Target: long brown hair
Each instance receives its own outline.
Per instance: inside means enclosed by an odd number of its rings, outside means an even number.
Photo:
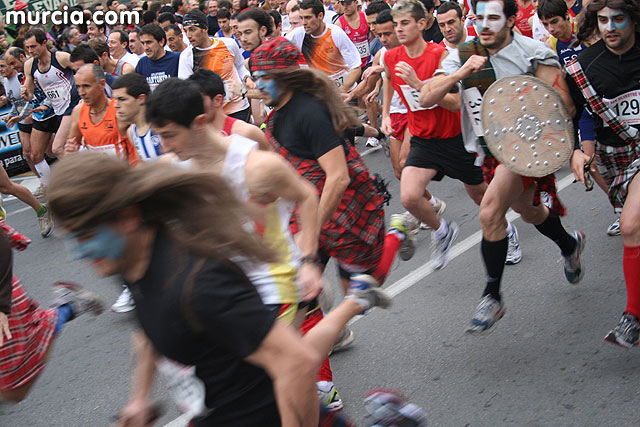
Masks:
[[[71,154],[58,162],[53,168],[48,191],[49,206],[58,224],[71,231],[78,231],[113,221],[121,209],[130,206],[137,206],[143,221],[146,225],[166,233],[180,245],[201,256],[224,259],[237,255],[241,255],[264,261],[276,261],[275,253],[262,244],[257,235],[247,232],[243,227],[243,222],[248,216],[247,206],[237,199],[223,178],[215,174],[188,171],[166,163],[147,163],[131,168],[124,162],[114,156],[88,152]]]
[[[329,111],[335,131],[336,130],[340,136],[348,129],[359,125],[360,123],[355,109],[344,102],[336,86],[325,74],[318,70],[312,69],[286,68],[282,69],[274,69],[267,72],[268,76],[276,80],[279,86],[284,90],[291,90],[304,92],[312,97],[326,106]]]
[[[588,42],[599,35],[597,12],[606,7],[613,9],[621,10],[627,13],[631,20],[636,32],[640,31],[640,7],[636,0],[591,0],[585,9],[579,16],[577,39],[580,42]]]

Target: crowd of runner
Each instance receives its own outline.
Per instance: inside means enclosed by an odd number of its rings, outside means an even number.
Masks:
[[[4,93],[0,101],[11,110],[2,119],[9,128],[17,125],[24,158],[41,184],[34,194],[0,171],[0,191],[33,207],[43,239],[51,236],[54,224],[73,242],[72,257],[89,260],[100,275],[121,277],[124,290],[110,308],[118,314],[134,310],[140,326],[135,345],[137,360],[130,400],[118,418],[122,426],[146,426],[159,415],[150,398],[154,375],[163,375],[180,410],[189,414],[193,426],[350,425],[340,414],[343,404],[335,385],[328,356],[353,342],[354,334],[346,325],[351,318],[374,307],[388,308],[392,300],[382,287],[396,258],[409,261],[415,250],[415,234],[431,229],[430,265],[435,271],[446,267],[460,227],[444,215],[448,204],[429,192],[429,183],[448,177],[461,181],[469,197],[478,205],[486,281],[467,331],[476,336],[491,330],[506,312],[501,290],[504,267],[523,260],[517,228],[505,218],[509,208],[558,246],[567,283],[578,284],[586,273],[582,259],[587,237],[581,230],[566,231],[554,175],[523,177],[496,159],[487,147],[488,124],[478,119],[484,93],[497,79],[527,75],[543,81],[564,105],[575,141],[569,165],[577,180],[604,190],[617,216],[605,233],[622,237],[627,306],[606,340],[626,348],[638,346],[640,333],[640,101],[640,5],[634,0],[465,0],[460,3],[436,0],[289,0],[175,0],[169,3],[108,0],[83,11],[88,16],[98,10],[138,13],[140,24],[0,27],[0,64]],[[0,245],[0,399],[22,401],[44,368],[52,343],[68,321],[87,311],[97,315],[104,309],[100,298],[73,283],[55,283],[52,307],[44,310],[30,299],[12,270],[11,246],[24,250],[30,241],[6,224],[2,210]],[[366,398],[369,425],[421,425],[425,413],[395,392],[379,389]],[[357,148],[361,140],[368,149],[385,151],[400,183],[400,200],[406,211],[385,218],[384,204],[390,199],[385,182],[370,172]],[[331,258],[336,262],[345,298],[333,308],[319,304],[324,269]],[[539,102],[534,91],[523,91],[520,101]],[[15,10],[27,7],[17,0]]]

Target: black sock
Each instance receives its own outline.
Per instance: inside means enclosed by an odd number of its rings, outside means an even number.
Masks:
[[[487,273],[487,284],[483,294],[483,296],[490,295],[498,301],[501,301],[500,290],[500,285],[508,249],[508,239],[506,236],[504,239],[494,242],[490,242],[483,238],[481,245],[481,251]]]
[[[563,256],[567,256],[572,254],[576,248],[577,242],[565,229],[562,224],[559,217],[555,216],[549,215],[545,221],[539,225],[535,226],[538,231],[553,241],[561,250]]]

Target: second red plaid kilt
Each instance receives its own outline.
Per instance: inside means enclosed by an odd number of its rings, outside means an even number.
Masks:
[[[18,278],[13,275],[11,312],[8,318],[12,338],[4,342],[0,349],[0,390],[11,390],[23,385],[34,379],[45,368],[45,357],[52,339],[57,319],[57,310],[49,310],[41,308],[38,303],[27,295]]]
[[[560,201],[557,192],[555,177],[556,176],[552,174],[538,178],[521,176],[524,188],[525,189],[532,185],[536,185],[537,190],[534,194],[533,204],[537,206],[541,203],[541,193],[545,192],[549,195],[551,202],[550,212],[556,216],[565,216],[566,210]],[[493,177],[496,169],[500,163],[497,159],[490,155],[486,155],[482,167],[483,174],[485,182],[489,185]]]
[[[628,185],[640,170],[640,145],[630,144],[620,147],[607,146],[598,143],[596,149],[596,159],[599,166],[602,166],[601,171],[602,176],[609,189],[608,194],[609,200],[617,214],[621,212],[628,193]]]

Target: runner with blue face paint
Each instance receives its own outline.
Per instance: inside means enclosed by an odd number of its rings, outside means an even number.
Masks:
[[[582,43],[594,34],[599,34],[601,40],[579,54],[576,61],[568,66],[570,74],[567,78],[573,99],[578,107],[588,104],[595,120],[596,158],[603,178],[608,187],[608,195],[615,212],[620,214],[620,228],[623,246],[623,265],[627,296],[627,305],[617,326],[606,335],[605,340],[626,348],[638,346],[640,334],[640,212],[640,64],[640,40],[638,29],[640,22],[640,5],[634,0],[595,0],[587,5],[577,37]],[[584,166],[590,158],[576,146],[571,161],[571,168],[579,181],[584,181]]]

